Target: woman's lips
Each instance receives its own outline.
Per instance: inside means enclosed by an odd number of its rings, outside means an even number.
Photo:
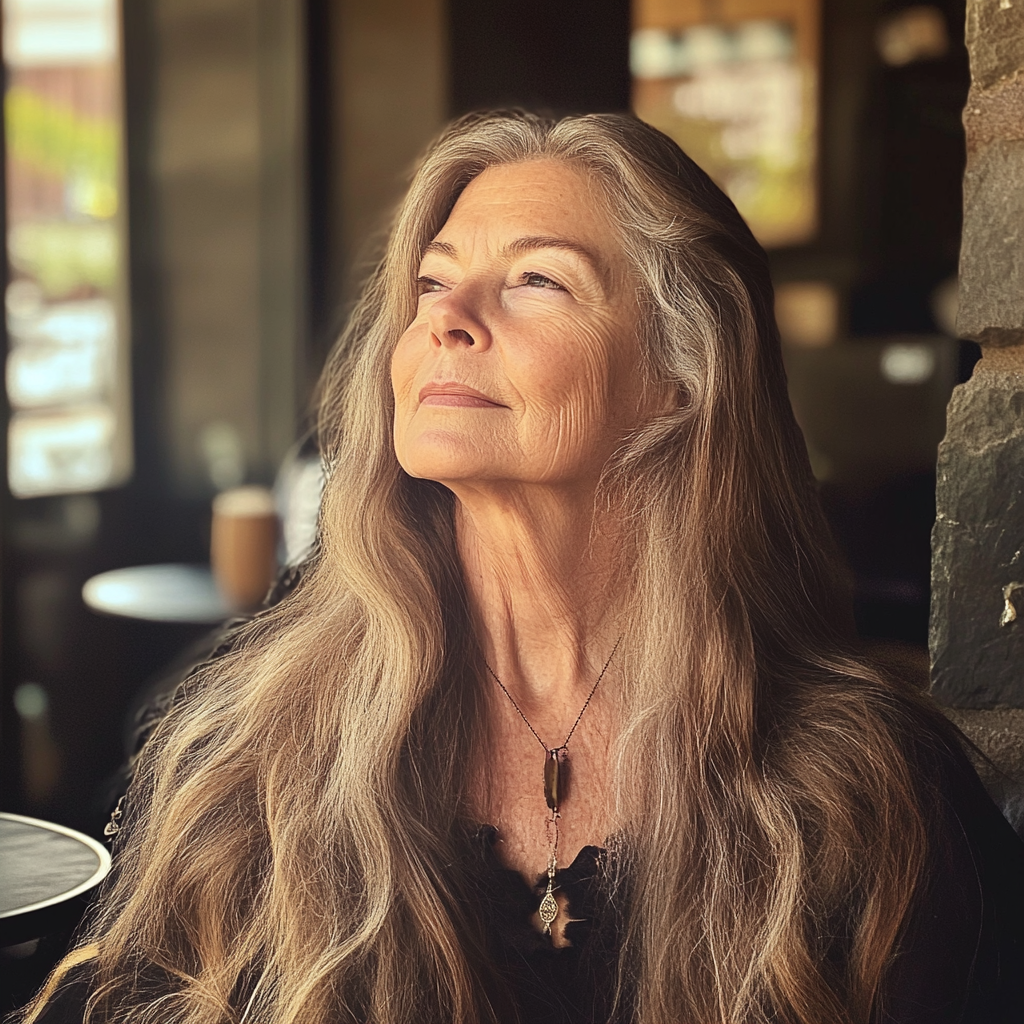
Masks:
[[[458,407],[493,408],[501,408],[501,404],[492,400],[480,392],[461,384],[447,384],[435,383],[426,385],[419,393],[419,400],[421,405],[428,405]]]

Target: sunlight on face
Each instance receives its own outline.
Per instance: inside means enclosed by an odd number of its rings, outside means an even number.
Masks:
[[[605,463],[627,432],[646,418],[635,290],[621,247],[595,187],[582,173],[559,161],[545,160],[489,168],[470,183],[420,262],[418,314],[398,342],[391,362],[395,399],[394,441],[399,462],[410,475],[440,481],[458,492],[459,486],[533,484],[573,487],[594,486]]]

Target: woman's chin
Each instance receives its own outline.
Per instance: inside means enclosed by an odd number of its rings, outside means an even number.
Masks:
[[[482,480],[493,475],[496,461],[487,459],[478,451],[457,451],[449,445],[440,450],[433,448],[413,450],[398,454],[400,463],[407,474],[416,478],[433,480],[446,485],[464,483],[468,484],[476,480]]]

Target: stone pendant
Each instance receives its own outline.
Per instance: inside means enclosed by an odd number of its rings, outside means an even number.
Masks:
[[[544,778],[544,793],[547,806],[553,813],[557,813],[561,804],[567,796],[569,768],[567,753],[564,748],[556,748],[548,751],[545,759]]]

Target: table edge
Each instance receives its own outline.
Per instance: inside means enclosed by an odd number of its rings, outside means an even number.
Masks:
[[[106,877],[112,867],[110,853],[101,843],[86,834],[56,823],[10,812],[0,812],[0,819],[19,822],[39,827],[71,837],[90,848],[97,856],[100,863],[96,870],[87,880],[68,890],[53,897],[11,910],[0,912],[0,920],[18,917],[65,902],[91,889]]]

